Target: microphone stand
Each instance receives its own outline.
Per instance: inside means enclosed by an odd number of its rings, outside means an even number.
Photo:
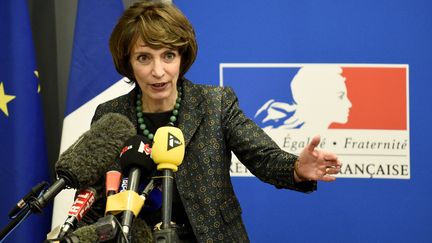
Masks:
[[[173,174],[171,170],[165,169],[163,172],[163,182],[162,186],[164,191],[163,195],[162,208],[162,223],[161,228],[163,229],[167,229],[169,228],[171,224],[172,210],[172,197],[169,195],[172,195],[173,187]]]
[[[26,219],[31,213],[41,213],[43,208],[44,208],[49,200],[52,199],[57,191],[58,187],[56,187],[52,190],[44,190],[48,186],[48,182],[42,182],[36,186],[22,199],[25,206],[21,208],[15,208],[11,210],[9,216],[12,220],[1,230],[0,235],[0,241],[1,243],[8,234],[17,227],[16,226]],[[56,185],[63,186],[64,180],[60,180],[62,181],[55,183]],[[38,198],[36,198],[36,194],[40,194]]]
[[[132,226],[132,223],[135,217],[132,211],[127,210],[123,212],[122,219],[122,231],[123,233],[126,237],[128,242],[130,242],[131,241],[131,237],[130,230]],[[139,168],[135,167],[134,167],[132,168],[131,168],[129,173],[127,190],[131,190],[132,191],[137,192],[139,188],[139,183],[141,175],[141,172]],[[123,242],[127,241],[122,236],[120,233],[119,238],[119,242]]]
[[[30,215],[30,208],[27,206],[20,211],[22,212],[17,213],[17,216],[10,221],[6,226],[0,233],[0,242],[2,242],[5,237],[20,223]]]
[[[171,222],[172,210],[172,197],[171,197],[173,190],[173,171],[168,169],[163,169],[163,175],[162,186],[163,190],[162,205],[162,222],[161,227],[154,230],[153,237],[153,241],[160,243],[174,243],[181,242],[175,229],[177,228],[176,224]]]
[[[163,191],[162,206],[162,223],[160,229],[155,229],[153,236],[154,242],[163,243],[176,243],[180,241],[177,231],[178,226],[174,223],[171,223],[172,204],[173,182],[173,172],[177,171],[179,166],[183,161],[185,150],[185,142],[183,134],[180,129],[169,126],[161,127],[156,131],[153,140],[152,157],[157,166],[157,170],[162,171],[163,175],[162,187]]]

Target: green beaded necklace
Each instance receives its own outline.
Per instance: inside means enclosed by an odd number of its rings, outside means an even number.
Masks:
[[[144,121],[142,109],[142,101],[141,99],[142,95],[140,91],[137,95],[136,108],[136,112],[138,124],[139,129],[141,130],[143,135],[147,137],[149,140],[153,140],[154,134],[149,131],[147,126]],[[182,93],[181,87],[178,87],[177,94],[176,102],[173,108],[172,115],[170,116],[170,120],[168,123],[169,126],[174,126],[175,121],[176,122],[179,111]]]

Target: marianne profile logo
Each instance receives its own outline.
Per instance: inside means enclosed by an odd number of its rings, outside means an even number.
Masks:
[[[220,67],[221,78],[220,82],[222,86],[232,86],[239,98],[240,105],[246,115],[261,127],[285,150],[292,153],[299,153],[314,135],[321,135],[321,148],[337,153],[344,163],[339,177],[364,178],[391,178],[410,179],[409,142],[409,84],[409,66],[402,64],[269,64],[264,63],[252,64],[231,64],[222,63]],[[249,174],[245,168],[238,164],[231,168],[232,175],[244,176]]]

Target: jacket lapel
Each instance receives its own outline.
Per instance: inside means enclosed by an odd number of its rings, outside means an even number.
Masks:
[[[136,84],[134,89],[129,93],[127,102],[128,102],[126,111],[127,110],[125,115],[131,120],[134,125],[136,129],[137,130],[138,130],[138,126],[136,114],[136,97],[138,93],[139,86]]]
[[[194,85],[189,80],[184,79],[182,84],[183,88],[183,95],[184,99],[180,108],[179,121],[179,127],[182,131],[184,135],[185,141],[186,148],[190,141],[204,117],[203,104],[202,104],[204,99],[199,89],[199,86]]]

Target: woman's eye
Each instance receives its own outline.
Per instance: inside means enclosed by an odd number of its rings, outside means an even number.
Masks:
[[[172,52],[169,52],[165,53],[165,59],[169,60],[173,60],[176,56],[176,54]]]
[[[339,98],[342,100],[345,96],[345,92],[339,92]]]
[[[140,55],[137,57],[137,61],[141,63],[145,63],[149,62],[150,58],[148,55]]]

